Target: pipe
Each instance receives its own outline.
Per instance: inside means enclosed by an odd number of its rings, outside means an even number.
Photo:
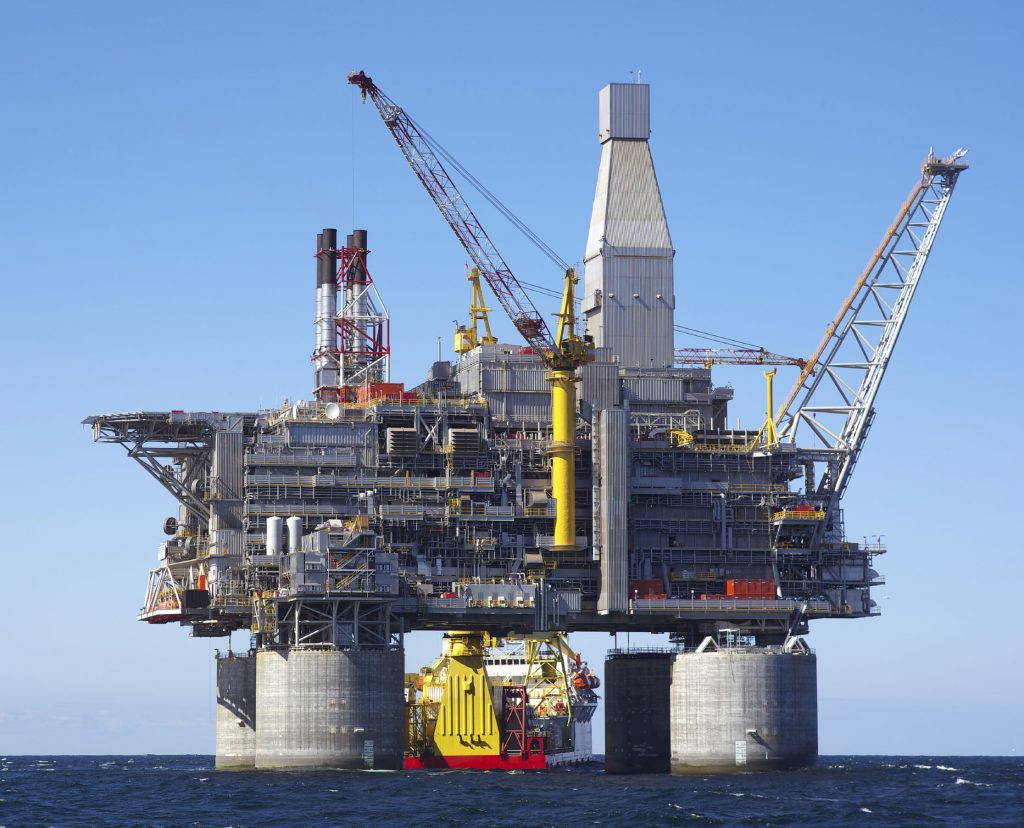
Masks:
[[[546,379],[551,385],[551,396],[553,427],[550,451],[552,496],[556,499],[556,512],[553,550],[571,550],[576,548],[575,513],[575,466],[574,462],[576,383],[575,371],[571,369],[551,370]]]
[[[315,394],[318,399],[324,402],[337,400],[340,377],[336,354],[338,350],[337,331],[337,287],[335,269],[337,241],[337,230],[326,227],[317,237],[317,262]]]
[[[360,254],[353,262],[351,275],[352,291],[352,313],[358,328],[366,330],[368,312],[366,290],[367,276],[366,261],[368,257],[367,241],[368,235],[366,229],[355,229],[352,234],[352,247],[356,248]],[[369,351],[373,345],[365,337],[359,337],[357,344],[357,351]]]
[[[356,261],[353,266],[353,281],[358,282],[365,283],[366,279],[366,274],[365,261],[368,256],[367,240],[368,236],[366,229],[356,229],[351,236],[353,246],[362,252],[362,262]]]

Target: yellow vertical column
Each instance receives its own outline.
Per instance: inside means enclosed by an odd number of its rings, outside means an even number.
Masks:
[[[574,456],[575,434],[575,372],[571,370],[552,370],[545,378],[551,385],[553,429],[550,451],[552,497],[556,498],[556,513],[553,550],[574,549],[576,544],[575,517],[575,475]]]
[[[766,381],[766,419],[762,431],[766,444],[770,446],[775,446],[778,442],[778,438],[773,417],[774,408],[773,401],[773,379],[776,373],[776,368],[764,373]]]

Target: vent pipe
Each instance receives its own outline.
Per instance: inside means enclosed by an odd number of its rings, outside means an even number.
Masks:
[[[336,265],[337,233],[336,229],[326,228],[317,237],[316,348],[314,353],[315,373],[315,397],[322,402],[338,401],[340,373],[338,363],[337,300]]]

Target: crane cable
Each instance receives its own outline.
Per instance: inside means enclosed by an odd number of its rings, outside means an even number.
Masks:
[[[406,112],[406,116],[423,138],[433,152],[447,161],[456,172],[521,233],[529,241],[554,264],[564,272],[570,268],[569,264],[549,245],[542,239],[426,130]],[[676,331],[704,340],[727,346],[760,349],[760,345],[679,325],[673,325]],[[553,289],[521,280],[516,280],[524,287],[551,298],[560,299],[562,294]],[[576,303],[580,304],[581,299],[576,299]]]
[[[406,113],[406,117],[421,134],[430,148],[438,155],[442,157],[484,198],[563,272],[571,268],[557,253],[503,203],[493,193],[420,125]]]

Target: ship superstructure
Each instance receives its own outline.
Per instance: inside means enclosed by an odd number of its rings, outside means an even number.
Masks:
[[[707,756],[672,755],[674,769],[754,764],[764,743],[765,764],[807,763],[817,753],[813,655],[800,640],[811,620],[877,615],[870,588],[882,581],[872,564],[884,548],[846,539],[840,500],[874,415],[876,392],[959,174],[966,166],[960,155],[927,158],[919,181],[804,370],[789,400],[773,411],[770,371],[764,423],[759,429],[737,429],[728,411],[733,389],[714,384],[710,367],[687,365],[673,346],[673,251],[649,148],[649,87],[613,84],[601,93],[601,163],[587,247],[582,312],[588,330],[575,332],[575,274],[566,273],[558,334],[545,339],[526,310],[513,319],[525,342],[504,344],[474,333],[484,303],[475,277],[472,330],[461,328],[457,359],[434,361],[418,385],[391,382],[389,317],[369,269],[369,234],[357,228],[341,246],[331,227],[317,234],[315,373],[312,398],[254,412],[140,412],[89,417],[96,441],[120,443],[180,504],[167,521],[140,618],[151,623],[179,622],[201,637],[251,630],[252,652],[219,662],[218,763],[222,766],[399,766],[409,739],[402,663],[402,633],[413,629],[470,630],[443,658],[476,658],[467,680],[484,682],[495,730],[483,753],[502,752],[516,703],[508,688],[530,686],[521,661],[484,652],[481,636],[516,640],[529,650],[534,637],[583,630],[669,632],[680,686],[695,686],[691,710],[707,686],[682,681],[717,663],[777,677],[781,689],[791,668],[813,684],[781,719],[735,724]],[[542,739],[545,757],[582,752],[588,701],[565,698],[566,715],[524,689],[522,737]],[[401,110],[387,98],[378,105],[389,129],[403,123]],[[649,665],[619,658],[619,668],[662,674],[658,654]],[[737,639],[768,660],[737,662]],[[634,700],[609,693],[607,706],[634,706]],[[666,718],[662,731],[673,733],[688,726]],[[754,711],[760,702],[745,696],[739,708]],[[433,673],[422,693],[443,685]],[[629,740],[628,718],[614,737]],[[789,745],[786,730],[805,734]]]

